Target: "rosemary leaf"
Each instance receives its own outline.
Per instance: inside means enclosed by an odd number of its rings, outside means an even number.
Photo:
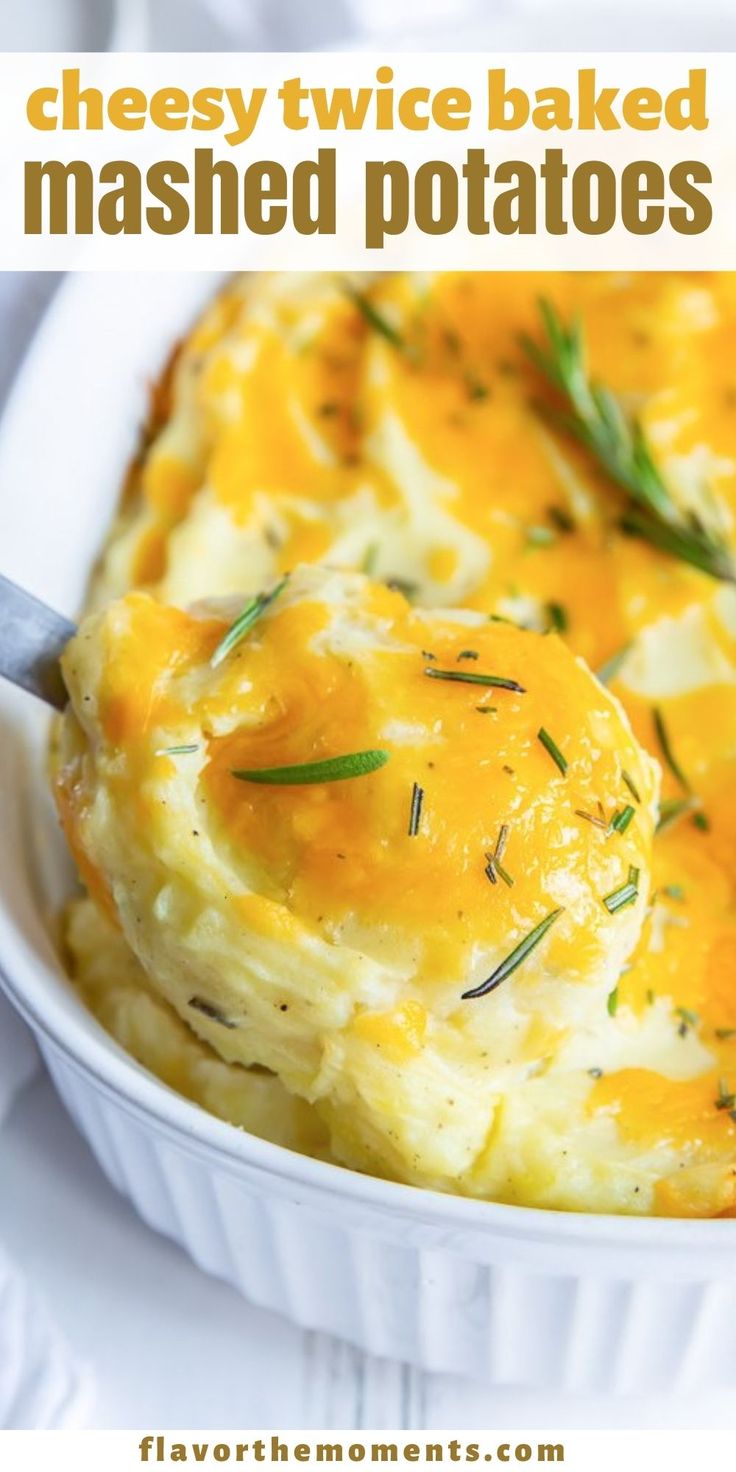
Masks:
[[[675,823],[684,813],[692,811],[694,799],[690,798],[678,798],[674,799],[664,799],[660,802],[659,817],[656,827],[656,833],[662,833]]]
[[[556,632],[562,634],[568,631],[569,625],[569,621],[566,609],[561,603],[555,601],[551,601],[546,604],[546,611],[549,621],[549,627]]]
[[[253,769],[232,769],[231,775],[241,781],[267,785],[309,785],[353,778],[368,775],[385,765],[389,759],[389,753],[382,750],[367,750],[302,764]]]
[[[536,735],[538,739],[551,757],[562,774],[565,775],[568,769],[568,762],[553,739],[543,726]]]
[[[551,912],[528,933],[491,974],[487,979],[478,986],[462,994],[462,999],[471,999],[486,995],[492,991],[511,975],[542,940],[547,932],[563,912],[563,908],[559,907]]]
[[[611,655],[597,671],[597,677],[602,684],[607,685],[613,680],[620,670],[632,648],[633,643],[629,642]]]
[[[665,761],[673,775],[683,789],[687,792],[691,792],[691,786],[674,754],[669,735],[660,708],[654,708],[652,712],[655,730]]]
[[[636,882],[630,879],[626,883],[603,899],[603,904],[610,914],[614,914],[628,905],[635,902],[638,897],[638,887]]]
[[[641,799],[639,791],[631,775],[623,768],[620,776],[633,797],[636,803],[640,803]]]
[[[609,829],[610,832],[624,833],[627,829],[635,816],[635,808],[631,805],[626,805],[625,807],[615,812],[610,822]]]
[[[413,783],[408,832],[409,836],[416,836],[419,831],[424,794],[424,790],[416,781]]]
[[[487,686],[507,690],[518,693],[526,693],[524,688],[513,679],[466,670],[444,670],[433,667],[427,667],[423,670],[425,675],[434,679]]]
[[[218,645],[211,657],[210,664],[213,669],[218,667],[249,632],[260,617],[282,592],[288,581],[288,574],[268,593],[260,593],[249,602]]]

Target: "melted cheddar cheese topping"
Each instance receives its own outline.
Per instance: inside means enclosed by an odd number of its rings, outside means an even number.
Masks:
[[[276,276],[233,283],[183,343],[155,399],[153,424],[91,588],[91,608],[107,611],[66,661],[79,722],[69,724],[57,785],[62,816],[90,894],[120,924],[155,990],[190,1023],[192,1047],[213,1048],[225,1067],[261,1062],[314,1107],[337,1160],[399,1178],[516,1202],[582,1209],[709,1215],[734,1209],[736,1057],[736,596],[732,589],[619,530],[625,498],[588,453],[538,411],[550,396],[518,344],[522,333],[539,338],[539,296],[583,322],[591,372],[641,424],[658,467],[681,512],[714,519],[733,545],[736,508],[736,275],[523,275],[384,276],[361,284],[374,318],[336,278]],[[232,769],[282,765],[375,747],[389,752],[387,765],[364,779],[301,788],[239,784]],[[221,1005],[231,952],[222,906],[246,937],[258,1005],[257,1046],[188,1005],[192,995]],[[289,572],[288,588],[218,672],[207,663],[223,632],[223,608],[195,601],[232,594],[227,616]],[[459,1000],[556,907],[564,912],[521,966],[487,997]],[[176,979],[148,934],[157,913],[190,957]],[[510,676],[525,693],[431,677],[432,668]],[[638,868],[638,899],[610,916],[600,899],[620,889]],[[514,884],[488,880],[484,861],[507,826],[503,865]],[[651,842],[655,780],[647,753],[661,764],[663,824]],[[609,697],[569,652],[598,670],[616,655]],[[312,1001],[272,995],[298,969]],[[106,829],[125,820],[125,855],[111,858]],[[413,784],[424,791],[419,833],[408,833]],[[91,953],[69,941],[73,967],[83,986]],[[545,728],[569,765],[564,776],[537,734]],[[606,826],[627,803],[636,813],[621,835]],[[147,897],[133,917],[128,880]],[[156,755],[192,743],[196,754]]]

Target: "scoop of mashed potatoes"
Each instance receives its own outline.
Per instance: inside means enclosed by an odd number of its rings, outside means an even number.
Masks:
[[[311,1156],[327,1155],[327,1131],[315,1110],[304,1100],[286,1091],[278,1079],[264,1069],[247,1069],[226,1062],[185,1024],[149,980],[118,927],[88,896],[79,896],[66,907],[63,926],[64,951],[71,975],[87,1006],[127,1052],[171,1088],[228,1123],[271,1142]]]
[[[62,819],[89,889],[124,935],[153,986],[222,1060],[270,1069],[291,1092],[315,1106],[339,1161],[420,1185],[551,1204],[589,1202],[605,1120],[586,1112],[597,1029],[609,1022],[618,978],[640,934],[647,903],[659,770],[638,744],[619,704],[555,634],[543,636],[474,612],[430,612],[360,575],[305,566],[242,612],[242,601],[177,609],[135,592],[85,620],[63,663],[72,704],[64,723],[56,785]],[[608,1195],[624,1206],[628,1177],[612,1168]],[[562,1139],[570,1165],[555,1168]]]

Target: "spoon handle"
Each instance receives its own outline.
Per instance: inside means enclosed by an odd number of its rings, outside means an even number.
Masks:
[[[76,631],[75,626],[32,595],[0,575],[0,676],[35,695],[58,710],[63,709],[68,700],[60,669],[59,660],[64,648]]]

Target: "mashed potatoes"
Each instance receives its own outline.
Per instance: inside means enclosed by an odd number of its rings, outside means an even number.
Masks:
[[[494,1139],[507,1100],[607,1013],[607,999],[640,931],[647,895],[658,778],[616,703],[561,641],[470,613],[454,615],[412,609],[403,596],[354,574],[299,568],[243,639],[227,653],[221,644],[235,613],[212,606],[188,614],[135,593],[87,620],[65,654],[64,671],[72,702],[60,753],[59,796],[69,835],[148,975],[191,1027],[227,1061],[265,1066],[319,1109],[340,1160],[422,1184],[480,1192],[518,1192],[518,1156]],[[544,726],[555,712],[556,737]]]
[[[99,617],[85,624],[65,663],[75,714],[67,720],[56,791],[87,889],[110,922],[93,945],[79,940],[95,913],[84,900],[67,927],[72,967],[96,1010],[137,1057],[225,1118],[317,1152],[402,1180],[511,1201],[582,1209],[714,1214],[735,1202],[736,972],[733,854],[736,831],[736,611],[733,590],[618,530],[619,495],[589,456],[541,420],[530,402],[540,386],[518,348],[518,331],[538,332],[537,293],[583,315],[595,371],[638,416],[678,505],[731,531],[736,493],[736,381],[731,384],[736,298],[732,277],[383,277],[360,302],[335,279],[277,277],[230,288],[185,342],[157,398],[153,425],[91,592]],[[258,782],[252,774],[366,751],[384,753],[383,765],[331,782]],[[212,668],[212,655],[247,594],[276,586],[291,578],[244,639]],[[117,924],[135,953],[124,1009],[111,1004],[128,949],[109,927]],[[664,766],[663,821],[654,839],[657,776],[646,749]],[[606,672],[628,715],[573,654]],[[206,1098],[198,1065],[200,1048],[213,1068]],[[214,593],[239,595],[233,604],[190,605]],[[252,1078],[271,1102],[259,1115]]]

